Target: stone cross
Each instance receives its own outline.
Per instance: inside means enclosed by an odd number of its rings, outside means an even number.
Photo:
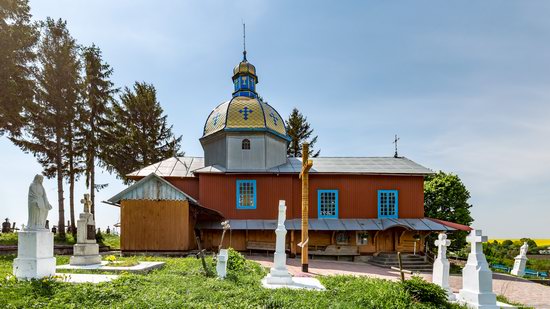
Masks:
[[[90,213],[90,211],[92,203],[90,199],[90,195],[88,194],[84,194],[84,198],[80,201],[84,206],[84,213]]]
[[[440,259],[446,259],[446,251],[448,246],[450,245],[451,241],[447,239],[447,235],[443,233],[440,233],[438,236],[438,241],[437,239],[434,243],[438,248],[438,254],[437,258]]]
[[[434,262],[433,267],[432,282],[438,285],[443,288],[446,292],[449,300],[455,300],[456,298],[452,292],[449,283],[450,264],[446,256],[446,248],[450,245],[451,241],[447,239],[447,235],[443,233],[440,233],[437,240],[434,242],[438,249],[438,254],[436,259]]]
[[[498,309],[496,298],[496,294],[492,291],[492,271],[490,270],[484,254],[482,244],[487,241],[487,236],[482,236],[482,230],[472,230],[466,240],[471,243],[471,252],[469,253],[467,262],[463,270],[463,287],[459,292],[459,301],[465,304],[470,308]]]

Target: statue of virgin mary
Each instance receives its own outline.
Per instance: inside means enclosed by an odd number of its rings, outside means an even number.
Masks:
[[[29,188],[28,199],[28,223],[26,229],[29,230],[45,229],[48,212],[52,207],[49,203],[47,199],[46,193],[42,184],[43,180],[43,175],[36,175],[34,179]]]

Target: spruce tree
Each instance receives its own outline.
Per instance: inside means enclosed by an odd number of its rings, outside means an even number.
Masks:
[[[101,150],[101,144],[100,133],[105,130],[108,125],[107,113],[111,106],[113,100],[113,96],[116,91],[110,79],[113,71],[111,67],[103,61],[101,51],[97,46],[94,45],[84,48],[82,54],[84,65],[83,102],[84,100],[83,113],[83,120],[81,123],[85,129],[85,138],[83,147],[85,154],[85,164],[86,186],[90,190],[91,206],[91,211],[95,216],[95,192],[100,186],[96,185],[95,180],[95,170],[97,158],[96,154]]]
[[[62,239],[65,239],[65,220],[63,179],[68,174],[69,164],[67,159],[71,154],[71,130],[76,117],[75,108],[77,104],[79,91],[79,65],[77,44],[67,29],[65,21],[48,18],[41,25],[41,37],[38,48],[38,55],[39,67],[35,75],[37,86],[35,100],[29,105],[24,118],[25,124],[24,131],[20,136],[11,138],[12,141],[26,152],[32,152],[44,169],[44,175],[49,178],[57,177],[59,219],[58,224],[58,230]]]
[[[302,157],[302,144],[309,141],[309,155],[313,157],[318,157],[320,153],[320,150],[314,151],[314,144],[316,143],[318,136],[311,137],[313,134],[313,130],[306,117],[301,114],[297,108],[294,108],[287,121],[286,119],[287,133],[291,139],[291,140],[287,148],[287,155],[291,157]]]
[[[36,56],[34,49],[38,37],[38,33],[36,25],[30,21],[30,9],[27,0],[0,0],[0,136],[7,132],[11,135],[17,135],[24,122],[22,118],[22,113],[25,107],[31,103],[34,93],[34,82],[32,76],[33,66],[33,62]]]
[[[119,178],[123,179],[125,183],[129,182],[127,174],[149,165],[180,154],[179,150],[182,136],[176,138],[172,132],[172,128],[167,121],[167,116],[163,114],[163,110],[156,97],[156,91],[153,85],[142,82],[135,82],[133,89],[126,87],[120,97],[120,102],[114,102],[112,111],[109,118],[110,124],[102,138],[102,145],[101,158],[109,172],[115,172]]]

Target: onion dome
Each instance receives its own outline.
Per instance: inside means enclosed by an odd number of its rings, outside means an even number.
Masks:
[[[239,96],[235,96],[234,98],[217,106],[210,114],[205,124],[204,128],[203,137],[205,137],[220,131],[233,131],[237,132],[256,131],[265,131],[270,132],[280,137],[288,140],[286,128],[283,119],[277,111],[270,105],[255,97]]]

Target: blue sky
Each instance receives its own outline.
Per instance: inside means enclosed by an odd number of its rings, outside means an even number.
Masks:
[[[550,3],[542,1],[297,1],[129,1],[38,0],[29,2],[35,19],[49,17],[66,19],[71,33],[83,45],[94,43],[103,50],[105,60],[114,68],[113,80],[119,88],[140,80],[153,83],[175,133],[183,135],[183,149],[187,155],[203,156],[199,141],[206,118],[212,109],[232,95],[231,70],[242,58],[242,20],[246,20],[248,59],[257,67],[259,78],[258,92],[286,118],[294,106],[305,114],[319,136],[318,146],[322,156],[391,156],[393,152],[393,135],[400,135],[400,154],[434,170],[442,170],[458,174],[470,190],[474,225],[492,238],[523,237],[550,238],[550,91],[550,18]],[[0,178],[1,215],[23,224],[26,219],[26,197],[28,185],[41,169],[32,156],[21,152],[2,136],[0,143],[4,177]],[[103,228],[118,221],[118,208],[100,203],[97,217],[98,225]],[[105,200],[125,187],[114,177],[103,171],[98,182],[109,183],[109,187],[98,194],[98,200]],[[53,205],[56,197],[55,180],[46,180],[45,185]],[[83,181],[76,190],[79,198],[84,191]],[[50,213],[50,221],[57,222],[56,211]]]

